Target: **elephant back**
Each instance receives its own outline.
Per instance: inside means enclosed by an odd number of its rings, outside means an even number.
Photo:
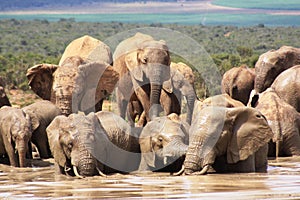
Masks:
[[[71,42],[66,48],[60,60],[59,65],[63,63],[66,58],[73,56],[79,56],[83,59],[88,62],[96,62],[112,64],[112,56],[110,48],[105,44],[99,40],[87,35],[84,36],[76,39]]]

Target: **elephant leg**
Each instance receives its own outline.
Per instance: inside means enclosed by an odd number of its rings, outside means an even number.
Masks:
[[[234,164],[228,164],[228,170],[231,172],[242,173],[246,173],[255,172],[255,157],[256,156],[252,155],[250,156],[245,160],[240,161]]]
[[[256,153],[255,151],[255,172],[267,172],[268,156],[267,158],[268,152],[268,145],[266,145],[262,146]]]
[[[38,151],[40,158],[45,159],[49,158],[51,157],[51,153],[49,145],[48,139],[44,130],[46,130],[46,127],[44,125],[40,125],[40,127],[33,132],[32,139],[32,143],[35,145],[38,150]]]
[[[102,99],[96,103],[95,106],[95,112],[101,111],[102,109],[103,104],[104,100],[105,99]]]
[[[135,92],[137,96],[137,97],[142,105],[143,109],[145,113],[146,119],[147,121],[151,121],[149,114],[150,108],[150,99],[146,92],[140,87],[136,88]]]

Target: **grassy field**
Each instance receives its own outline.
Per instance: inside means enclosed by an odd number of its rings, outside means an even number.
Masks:
[[[40,19],[38,20],[58,21],[62,19],[68,19],[72,18],[77,22],[118,22],[127,23],[156,24],[160,23],[165,24],[173,24],[204,25],[222,25],[245,26],[254,26],[259,24],[263,24],[266,26],[300,26],[300,21],[299,16],[287,15],[254,14],[252,14],[250,18],[248,14],[239,14],[217,13],[213,13],[195,14],[191,13],[187,14],[179,14],[172,13],[168,14],[25,14],[21,15],[15,14],[0,14],[0,19],[8,19],[29,20]]]
[[[244,8],[263,9],[271,9],[271,10],[275,9],[282,10],[300,10],[300,4],[299,0],[275,0],[277,1],[271,0],[224,0],[213,0],[213,4],[223,6],[229,7]]]

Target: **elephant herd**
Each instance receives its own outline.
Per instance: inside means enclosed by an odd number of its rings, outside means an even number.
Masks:
[[[120,42],[112,54],[109,46],[88,35],[73,40],[66,48],[58,64],[41,63],[29,68],[26,74],[30,88],[43,99],[22,108],[12,107],[9,102],[1,104],[0,115],[0,162],[16,167],[28,167],[28,159],[33,159],[32,152],[35,147],[41,159],[54,157],[56,173],[80,177],[99,175],[104,176],[114,173],[126,173],[152,171],[170,172],[175,175],[192,175],[212,173],[245,172],[267,172],[268,158],[280,156],[293,156],[300,155],[300,90],[300,49],[284,46],[277,50],[271,50],[260,56],[253,70],[245,66],[231,68],[222,77],[222,93],[202,100],[198,99],[194,87],[195,77],[191,68],[187,64],[171,62],[171,56],[166,42],[142,33],[136,34]],[[116,97],[117,113],[102,110],[103,101],[111,98],[113,91]],[[186,110],[183,114],[183,98],[185,98]],[[3,89],[3,97],[7,98]]]

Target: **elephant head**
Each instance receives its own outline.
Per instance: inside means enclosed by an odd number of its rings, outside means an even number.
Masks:
[[[68,116],[57,116],[46,129],[48,137],[50,148],[55,160],[56,166],[60,173],[75,175],[79,177],[97,175],[99,174],[105,176],[106,173],[110,173],[130,169],[133,165],[131,162],[129,167],[123,166],[134,157],[127,157],[128,153],[138,151],[132,147],[139,148],[133,142],[130,134],[131,130],[129,125],[120,117],[112,113],[103,111],[96,114],[92,112],[87,115],[82,113],[76,114],[74,113]]]
[[[68,115],[74,112],[82,111],[87,113],[95,109],[100,111],[102,107],[98,108],[95,105],[107,96],[111,94],[118,79],[118,73],[108,64],[97,62],[85,62],[80,56],[73,56],[65,59],[61,66],[49,64],[39,64],[28,69],[27,74],[26,74],[31,88],[35,93],[43,99],[48,100],[57,105],[61,109],[63,114]]]
[[[6,153],[9,157],[10,165],[15,166],[25,167],[26,165],[25,158],[26,160],[26,154],[28,150],[28,145],[31,139],[32,132],[38,128],[40,124],[38,118],[33,114],[29,112],[25,112],[21,109],[13,107],[3,106],[0,111],[0,119],[1,123],[0,128],[0,132],[2,139],[2,144],[5,148],[5,152],[0,153]]]
[[[195,172],[202,174],[206,173],[210,167],[214,164],[216,159],[221,156],[225,156],[227,164],[233,164],[245,160],[267,144],[273,134],[264,116],[260,112],[255,109],[246,107],[228,108],[210,106],[212,107],[206,107],[200,110],[195,109],[194,111],[196,116],[193,119],[189,134],[190,134],[190,142],[184,163],[184,174],[192,174]],[[262,156],[262,160],[267,160],[267,152]]]
[[[283,71],[295,65],[300,64],[300,49],[288,46],[283,46],[277,50],[271,50],[261,55],[260,56],[256,64],[255,65],[255,72],[256,76],[254,86],[255,91],[258,93],[262,92],[269,87],[270,87],[275,78]]]
[[[142,158],[139,170],[142,171],[148,170],[155,171],[176,171],[181,167],[183,160],[185,154],[188,146],[188,134],[189,124],[180,122],[178,115],[174,114],[169,114],[171,115],[156,118],[150,122],[146,124],[141,133],[139,141],[142,155]]]
[[[139,33],[136,34],[136,35],[121,42],[117,47],[114,56],[114,66],[120,74],[120,79],[129,76],[131,80],[132,85],[146,112],[147,120],[152,118],[152,116],[158,116],[159,109],[157,106],[159,103],[160,96],[163,82],[170,79],[170,57],[167,45],[164,41],[157,41],[150,38],[152,37]],[[118,87],[125,97],[128,93],[132,93],[128,87],[126,83],[120,81]],[[125,117],[125,113],[127,105],[122,105],[120,113],[122,117]],[[146,85],[150,85],[150,91],[137,91],[145,87]],[[153,105],[153,112],[149,113],[150,109]],[[130,96],[127,99],[128,102]]]

